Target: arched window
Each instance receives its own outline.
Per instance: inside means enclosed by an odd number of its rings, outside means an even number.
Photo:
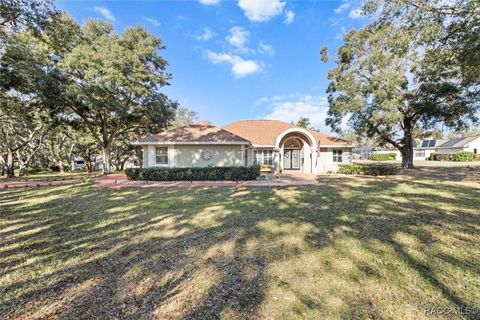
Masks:
[[[294,138],[288,138],[285,140],[284,147],[285,148],[290,148],[299,149],[301,148],[301,144],[299,140]]]

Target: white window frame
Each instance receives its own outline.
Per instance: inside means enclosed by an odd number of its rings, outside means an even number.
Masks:
[[[415,150],[414,156],[417,157],[426,157],[426,153],[425,150]]]
[[[333,149],[332,152],[333,158],[333,162],[336,163],[343,163],[343,150],[341,149]],[[339,160],[341,161],[338,161]]]
[[[168,166],[169,164],[169,149],[166,145],[165,147],[155,147],[155,164],[158,166]],[[167,159],[166,160],[166,162],[159,162],[159,157]],[[165,153],[160,153],[159,155],[159,150],[165,150]]]
[[[256,165],[272,165],[272,167],[274,163],[273,160],[273,150],[269,149],[257,149],[253,151],[253,164]]]

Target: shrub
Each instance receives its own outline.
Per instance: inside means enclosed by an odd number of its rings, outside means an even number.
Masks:
[[[430,160],[441,161],[449,161],[464,162],[468,162],[473,161],[476,159],[476,155],[474,153],[470,152],[457,152],[455,153],[432,153],[430,156]]]
[[[227,181],[232,181],[255,180],[260,174],[260,170],[259,166],[253,166],[251,167],[213,167],[191,168],[129,168],[125,170],[128,179],[140,181],[204,181],[208,180]]]
[[[400,169],[398,166],[390,165],[368,165],[352,164],[350,165],[339,165],[338,173],[345,174],[360,174],[376,176],[379,175],[394,175],[398,173]]]
[[[470,162],[474,160],[475,160],[475,154],[472,152],[455,152],[457,153],[453,153],[453,161],[460,162]]]
[[[375,153],[371,155],[371,160],[378,161],[395,161],[396,159],[397,154],[395,153]]]
[[[432,153],[430,156],[430,160],[439,161],[452,161],[453,159],[453,154],[449,153]]]

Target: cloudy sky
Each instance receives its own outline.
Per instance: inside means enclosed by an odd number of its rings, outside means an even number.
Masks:
[[[328,85],[327,72],[332,66],[333,59],[327,64],[320,62],[319,49],[324,46],[329,46],[331,58],[342,42],[341,37],[345,33],[366,23],[358,10],[359,2],[354,0],[319,0],[315,1],[269,0],[153,0],[139,1],[117,0],[98,1],[86,0],[59,0],[57,6],[69,12],[78,22],[83,23],[89,18],[110,20],[118,32],[122,32],[125,28],[139,24],[163,39],[167,49],[161,53],[169,62],[169,70],[175,78],[165,92],[184,106],[199,113],[201,120],[208,120],[220,126],[240,119],[277,119],[287,121],[297,121],[300,116],[308,116],[315,127],[327,133],[330,129],[324,125],[327,108],[325,91]]]

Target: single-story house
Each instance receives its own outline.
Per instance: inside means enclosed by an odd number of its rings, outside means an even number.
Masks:
[[[472,136],[470,137],[464,137],[448,139],[432,139],[416,141],[414,147],[414,160],[425,160],[429,159],[432,153],[453,153],[466,151],[467,152],[472,152],[476,154],[480,153],[480,136]],[[396,149],[383,149],[375,148],[373,152],[376,153],[397,153],[397,160],[401,160],[401,153]]]
[[[275,173],[293,171],[308,173],[323,173],[337,170],[338,164],[351,163],[351,156],[352,146],[350,142],[326,135],[322,133],[277,120],[245,120],[232,123],[221,128],[208,123],[197,123],[147,136],[132,143],[143,147],[143,167],[190,167],[270,165]]]
[[[370,160],[372,155],[374,151],[374,148],[369,146],[357,146],[352,149],[352,154],[353,160]]]

